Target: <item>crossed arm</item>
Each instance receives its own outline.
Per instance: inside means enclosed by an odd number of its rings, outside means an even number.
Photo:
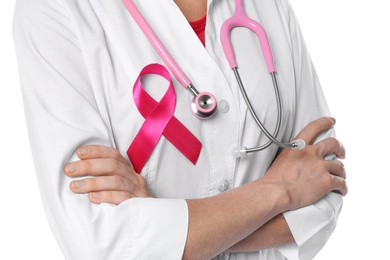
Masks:
[[[337,159],[328,161],[324,159],[327,155],[334,154],[340,159],[344,158],[345,154],[344,148],[340,142],[333,138],[326,139],[316,144],[312,144],[319,134],[333,126],[335,122],[333,118],[321,118],[309,124],[300,132],[296,138],[305,140],[308,145],[305,149],[298,151],[290,149],[284,149],[276,159],[263,178],[249,183],[218,195],[203,199],[187,200],[189,211],[189,229],[183,258],[200,259],[209,259],[221,252],[227,251],[232,252],[254,251],[295,242],[282,213],[288,210],[293,210],[313,203],[331,191],[336,191],[343,195],[347,194],[346,176],[343,164]],[[112,148],[100,146],[82,146],[77,151],[80,161],[67,164],[64,171],[69,177],[92,176],[96,177],[71,182],[70,187],[74,193],[88,193],[90,201],[94,203],[108,202],[118,204],[127,199],[135,197],[152,197],[142,176],[136,173],[118,151]]]

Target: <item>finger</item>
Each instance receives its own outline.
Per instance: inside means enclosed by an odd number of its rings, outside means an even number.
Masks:
[[[345,168],[342,162],[336,159],[334,160],[327,161],[328,167],[328,171],[333,175],[337,176],[341,178],[346,179],[346,173]]]
[[[105,176],[93,178],[89,178],[81,180],[72,181],[70,184],[70,189],[75,193],[99,192],[102,191],[123,191],[132,190],[133,185],[132,185],[131,181],[123,177],[118,175],[112,176]]]
[[[336,156],[337,158],[344,159],[345,157],[345,148],[342,143],[335,138],[328,138],[321,141],[314,146],[317,146],[319,149],[319,155],[323,157],[325,157],[331,154],[337,155]]]
[[[319,135],[323,132],[333,127],[335,123],[336,122],[334,118],[330,117],[323,117],[311,122],[303,128],[300,132],[293,140],[302,139],[308,144],[312,144]]]
[[[93,203],[97,204],[104,203],[109,203],[118,205],[124,201],[128,199],[132,198],[132,196],[129,192],[121,191],[102,191],[100,192],[90,192],[88,195],[89,200]]]
[[[116,148],[99,145],[89,145],[87,146],[82,146],[77,149],[77,154],[80,159],[84,159],[105,158],[112,158],[117,160],[123,163],[128,163]]]
[[[345,196],[348,192],[348,187],[346,182],[345,179],[334,175],[332,175],[333,192],[334,191],[335,191],[339,193],[343,196]]]
[[[130,176],[129,173],[135,173],[132,167],[117,160],[112,158],[102,158],[98,159],[91,159],[78,161],[69,163],[65,165],[64,170],[67,175],[71,177],[92,176],[113,175]]]

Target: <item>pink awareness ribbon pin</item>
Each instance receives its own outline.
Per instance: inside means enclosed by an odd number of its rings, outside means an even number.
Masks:
[[[163,66],[159,64],[149,64],[142,69],[133,87],[133,97],[136,105],[139,111],[145,120],[133,141],[127,151],[127,154],[136,172],[139,173],[147,161],[162,135],[167,139],[184,155],[195,165],[200,155],[202,144],[173,114],[176,106],[176,96],[171,77],[167,69]],[[144,89],[141,83],[141,77],[148,74],[155,74],[163,77],[169,81],[169,85],[166,92],[159,102],[153,99]]]

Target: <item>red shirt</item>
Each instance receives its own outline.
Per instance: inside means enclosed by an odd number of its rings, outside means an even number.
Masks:
[[[206,18],[206,14],[205,16],[198,20],[189,22],[194,31],[197,35],[200,40],[205,47],[205,36]]]

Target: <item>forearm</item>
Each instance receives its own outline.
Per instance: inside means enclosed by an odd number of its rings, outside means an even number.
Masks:
[[[278,247],[286,244],[295,243],[294,238],[283,215],[281,213],[266,223],[254,232],[245,238],[229,248],[226,252],[232,252],[230,253],[239,252],[246,252],[257,251],[265,249]]]
[[[303,207],[313,203],[330,191],[336,190],[344,195],[348,192],[345,180],[345,170],[341,162],[334,160],[327,161],[323,158],[331,153],[340,158],[344,157],[345,151],[342,145],[335,139],[327,139],[315,145],[308,145],[302,150],[297,151],[289,149],[282,150],[263,178],[210,198],[187,201],[189,212],[189,226],[187,239],[183,257],[194,259],[209,259],[221,252],[225,251],[254,232],[263,225],[276,216],[283,212]],[[307,125],[296,138],[303,138],[307,144],[311,144],[317,135],[333,125],[335,121],[327,118],[322,118]]]
[[[287,194],[280,185],[267,182],[262,179],[213,197],[196,200],[188,200],[187,202],[189,209],[189,227],[187,240],[183,258],[200,259],[209,259],[218,254],[225,251],[233,245],[242,240],[280,213],[284,211],[289,203]]]

